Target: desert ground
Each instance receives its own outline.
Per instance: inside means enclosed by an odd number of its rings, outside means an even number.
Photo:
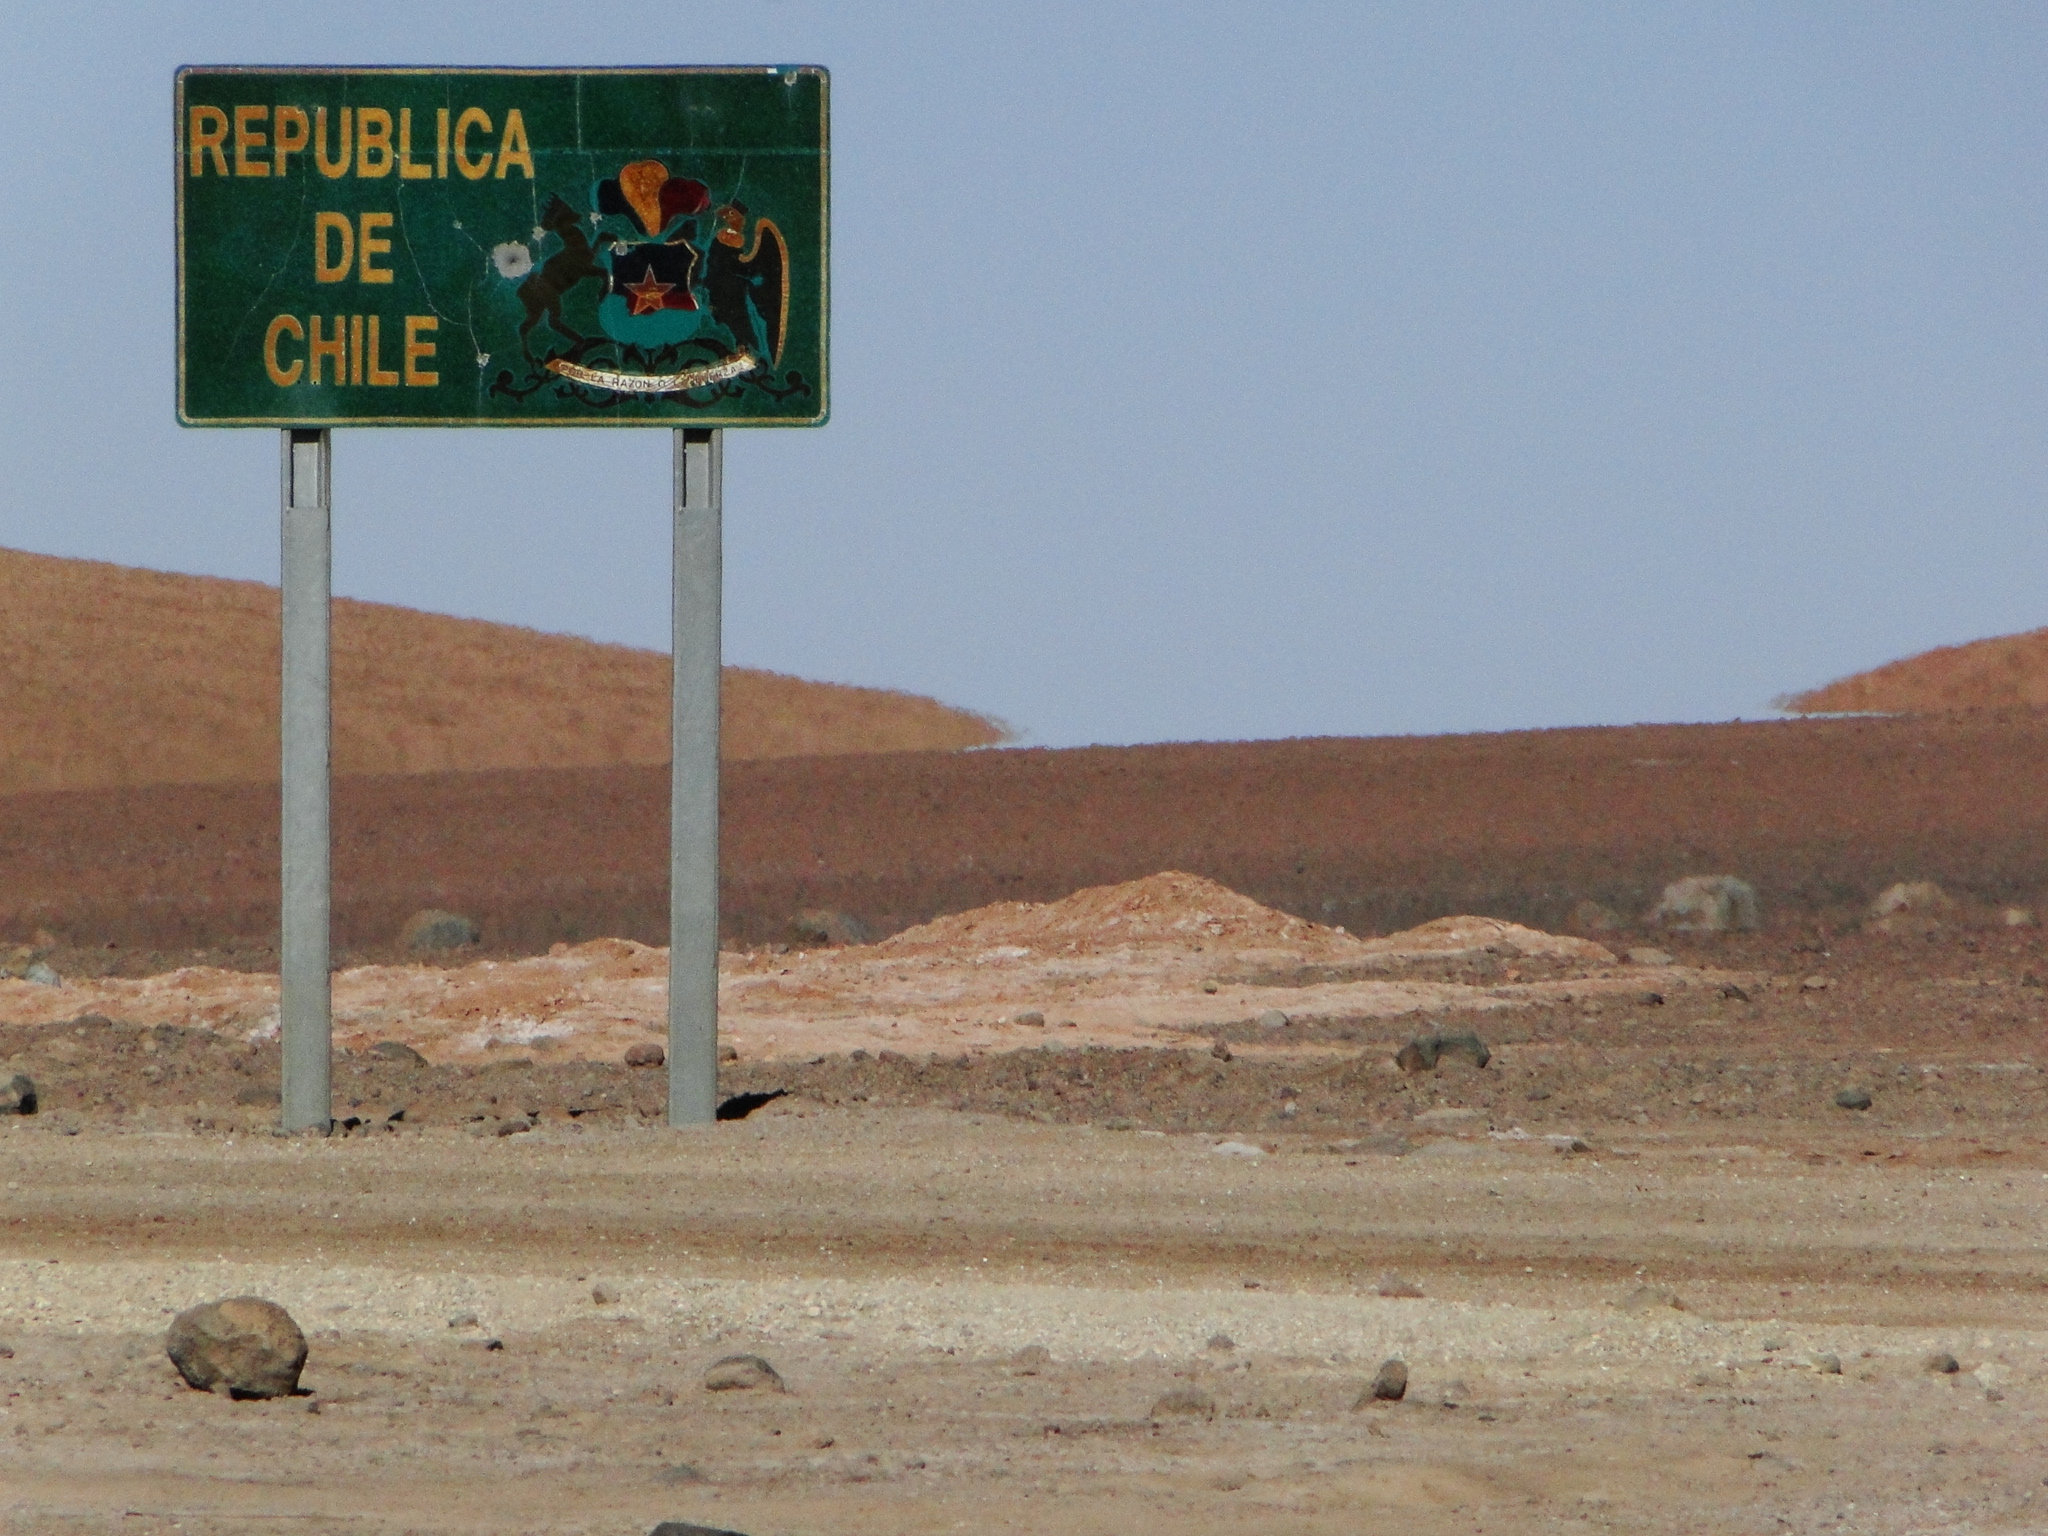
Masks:
[[[223,968],[0,985],[1,1068],[36,1080],[39,1113],[0,1122],[0,1521],[12,1532],[633,1532],[673,1519],[750,1533],[1016,1531],[2005,1531],[2048,1529],[2048,1290],[2039,1237],[2048,1208],[2047,948],[2036,929],[1963,907],[1908,912],[1839,933],[1553,935],[1483,918],[1364,938],[1267,908],[1201,878],[1179,874],[968,912],[864,946],[733,949],[722,981],[737,1050],[721,1085],[748,1114],[699,1131],[663,1127],[661,1071],[623,1065],[660,953],[605,940],[520,959],[366,966],[348,974],[333,1137],[274,1135],[277,1053],[256,972]],[[301,1397],[238,1402],[185,1387],[163,1352],[163,1328],[184,1306],[241,1293],[282,1302],[309,1336]],[[706,1368],[732,1353],[769,1359],[785,1390],[707,1391]],[[1403,1043],[1471,1032],[1489,1058],[1402,1071]],[[1402,1401],[1371,1402],[1366,1387],[1389,1357],[1410,1369]],[[552,1018],[555,1034],[509,1040],[515,1017]]]

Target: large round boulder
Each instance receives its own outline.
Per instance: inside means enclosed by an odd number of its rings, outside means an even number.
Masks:
[[[259,1297],[241,1296],[199,1305],[177,1315],[166,1334],[166,1351],[189,1386],[238,1398],[274,1398],[295,1393],[308,1352],[303,1332],[283,1307]]]

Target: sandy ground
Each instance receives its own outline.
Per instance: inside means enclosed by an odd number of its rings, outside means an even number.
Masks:
[[[1274,911],[1203,878],[1170,872],[1044,904],[1009,903],[943,918],[869,946],[721,956],[721,1038],[748,1061],[887,1048],[907,1052],[1008,1050],[1039,1044],[1123,1046],[1185,1045],[1189,1029],[1261,1019],[1275,1011],[1303,1019],[1388,1019],[1445,1008],[1513,1009],[1568,995],[1719,984],[1721,977],[1685,967],[1623,967],[1603,945],[1482,918],[1447,918],[1389,938],[1363,939]],[[666,1034],[667,951],[616,938],[556,947],[546,956],[454,966],[363,966],[334,978],[335,1042],[346,1049],[397,1039],[434,1061],[509,1059],[541,1046],[573,1059],[616,1060],[632,1045]],[[0,1024],[43,1024],[90,1012],[137,1024],[201,1025],[255,1041],[278,1036],[276,976],[195,966],[145,978],[89,978],[55,986],[0,979]],[[1492,975],[1489,985],[1398,977],[1404,971],[1480,965]],[[1522,962],[1532,971],[1571,967],[1571,980],[1525,978]]]

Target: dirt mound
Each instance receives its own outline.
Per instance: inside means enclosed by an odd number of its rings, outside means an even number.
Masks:
[[[1795,713],[1925,713],[1969,709],[2048,708],[2048,627],[2029,632],[1938,648],[1778,700],[1778,708]]]
[[[279,593],[276,587],[0,550],[0,691],[10,728],[0,736],[0,792],[276,779],[278,754]],[[334,761],[342,774],[659,764],[668,759],[670,665],[666,654],[342,598],[333,612]],[[723,688],[724,752],[734,759],[986,746],[1007,739],[1007,729],[993,720],[905,693],[810,682],[763,671],[727,668]]]

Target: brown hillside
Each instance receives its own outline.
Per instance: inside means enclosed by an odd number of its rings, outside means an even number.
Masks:
[[[276,779],[278,757],[279,591],[271,586],[0,550],[0,792]],[[667,761],[669,662],[665,654],[344,598],[333,614],[335,770],[344,774],[656,764]],[[724,752],[730,758],[967,748],[1007,739],[999,722],[905,693],[811,682],[763,671],[728,667],[723,686]]]
[[[1973,708],[2048,707],[2048,628],[1935,649],[1780,700],[1779,707],[1793,713],[1924,713]]]

